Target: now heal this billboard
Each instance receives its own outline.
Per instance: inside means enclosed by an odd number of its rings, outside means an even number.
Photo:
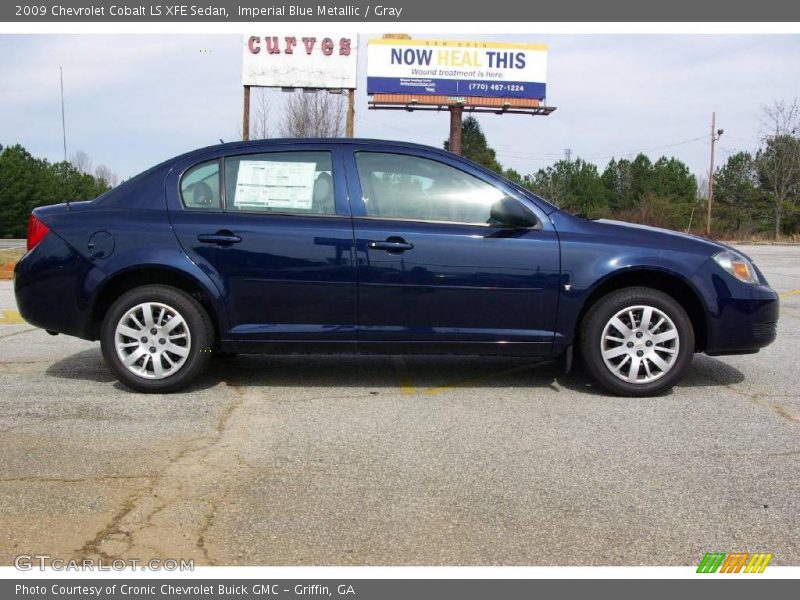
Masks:
[[[462,97],[522,98],[544,100],[546,96],[547,45],[478,41],[387,39],[369,39],[367,53],[367,94],[383,94],[440,95]]]

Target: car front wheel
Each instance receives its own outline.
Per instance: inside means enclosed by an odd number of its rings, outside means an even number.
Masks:
[[[214,340],[214,329],[208,314],[196,300],[182,290],[162,285],[149,285],[133,289],[122,295],[109,309],[102,324],[100,340],[104,358],[122,383],[138,391],[154,393],[175,391],[185,386],[201,372],[210,358]]]
[[[694,352],[694,334],[691,321],[683,308],[674,298],[658,290],[642,287],[620,289],[605,296],[590,308],[584,320],[581,332],[581,351],[587,370],[599,384],[612,393],[624,396],[649,396],[661,393],[673,387],[691,362]]]

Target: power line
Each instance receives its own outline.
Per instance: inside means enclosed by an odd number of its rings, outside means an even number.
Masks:
[[[632,155],[645,154],[659,150],[675,147],[699,141],[705,141],[706,136],[701,136],[677,142],[658,146],[647,149],[633,151],[622,153],[615,153],[604,155],[597,155],[584,157],[588,160],[610,159],[618,156],[623,157]]]
[[[726,134],[726,136],[737,140],[744,141],[751,143],[761,144],[761,140],[756,138],[752,138],[734,135],[732,134]]]
[[[631,151],[622,153],[615,153],[600,155],[577,156],[585,160],[596,160],[609,159],[617,157],[623,157],[653,152],[662,149],[670,148],[679,146],[694,142],[703,141],[707,144],[704,136],[700,137],[694,138],[651,148]],[[508,152],[501,149],[496,149],[496,154],[521,159],[544,160],[554,160],[565,157],[565,153],[555,153],[529,154]]]
[[[643,154],[697,142],[703,142],[708,145],[707,136],[700,136],[672,143],[657,146],[646,149],[635,150],[626,152],[584,156],[579,157],[585,160],[599,160]],[[540,153],[534,154],[522,153],[506,150],[502,148],[495,148],[495,152],[499,156],[524,160],[529,160],[537,162],[554,162],[560,158],[564,158],[564,153]],[[379,126],[406,134],[409,130],[394,126],[372,119],[360,115],[357,119],[362,119]],[[420,139],[427,140],[438,145],[441,140],[435,140],[431,137],[422,135],[424,136],[413,136]]]

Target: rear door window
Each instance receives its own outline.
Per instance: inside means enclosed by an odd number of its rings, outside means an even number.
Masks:
[[[324,151],[297,151],[242,155],[225,158],[225,202],[227,211],[312,215],[336,215],[331,153]]]
[[[221,206],[220,181],[220,160],[214,160],[198,164],[188,169],[181,178],[181,198],[185,207],[193,209],[219,210]]]

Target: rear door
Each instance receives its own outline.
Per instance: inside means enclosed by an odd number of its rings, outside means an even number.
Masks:
[[[559,293],[560,256],[557,234],[549,220],[535,205],[511,188],[458,160],[451,160],[443,154],[395,147],[380,152],[365,144],[348,157],[348,181],[353,205],[359,287],[359,346],[364,349],[434,352],[470,352],[510,354],[548,354],[552,346]],[[492,224],[490,217],[491,204],[508,195],[535,214],[540,222],[534,229],[510,230]]]
[[[356,301],[353,232],[339,154],[335,145],[304,145],[290,146],[266,146],[260,149],[251,147],[222,156],[211,156],[183,166],[167,179],[171,221],[182,246],[189,256],[212,277],[225,298],[231,329],[222,335],[226,339],[254,343],[262,342],[351,344],[355,341]]]

